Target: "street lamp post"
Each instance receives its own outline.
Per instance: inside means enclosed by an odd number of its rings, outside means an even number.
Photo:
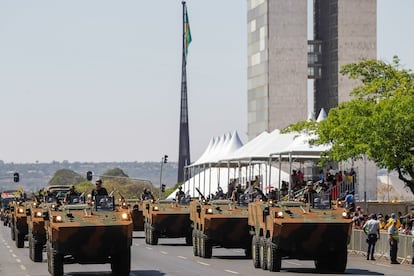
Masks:
[[[161,195],[165,190],[165,186],[166,185],[162,184],[162,178],[163,164],[167,163],[168,159],[168,155],[164,155],[161,159],[160,166],[160,184],[159,182],[160,187],[158,188],[160,188],[159,195],[159,199],[161,199]]]

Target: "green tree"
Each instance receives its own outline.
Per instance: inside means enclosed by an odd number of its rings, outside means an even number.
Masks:
[[[48,185],[72,185],[77,184],[81,182],[86,181],[86,178],[75,172],[69,169],[61,169],[56,171],[54,175],[49,182]]]
[[[379,167],[397,171],[399,177],[411,191],[414,195],[414,76],[411,70],[401,68],[400,61],[395,55],[392,64],[377,60],[364,60],[358,63],[349,64],[342,67],[341,73],[352,79],[358,79],[363,83],[351,92],[352,100],[342,103],[337,107],[330,110],[326,120],[319,122],[312,121],[308,122],[301,122],[290,126],[283,131],[298,130],[316,134],[316,138],[310,143],[319,144],[332,144],[331,149],[324,154],[334,161],[344,161],[348,159],[359,160],[365,156]]]

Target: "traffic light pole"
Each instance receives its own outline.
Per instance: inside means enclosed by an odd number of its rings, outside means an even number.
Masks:
[[[167,163],[168,155],[164,155],[161,159],[160,166],[160,181],[159,186],[160,184],[159,189],[160,189],[159,192],[159,199],[161,199],[161,196],[162,194],[165,190],[165,186],[166,185],[162,184],[162,178],[163,164],[166,163]]]

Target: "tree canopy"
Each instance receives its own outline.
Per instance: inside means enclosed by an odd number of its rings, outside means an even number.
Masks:
[[[341,74],[352,79],[357,79],[361,81],[361,85],[355,88],[351,94],[352,98],[349,102],[344,102],[329,111],[327,119],[319,122],[313,121],[300,122],[288,127],[283,131],[304,131],[316,134],[316,138],[310,143],[317,144],[332,144],[331,149],[325,153],[332,161],[344,161],[350,159],[356,160],[361,159],[365,156],[379,167],[397,171],[399,177],[414,195],[414,76],[411,70],[402,68],[398,57],[394,56],[392,64],[377,60],[364,60],[360,62],[346,65],[341,68]]]

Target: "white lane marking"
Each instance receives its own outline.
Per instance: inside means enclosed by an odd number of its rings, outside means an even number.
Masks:
[[[293,265],[302,266],[302,264],[290,261],[287,261],[285,262]]]
[[[169,254],[165,251],[160,251],[161,254],[166,254],[164,255]]]
[[[19,263],[21,263],[21,260],[17,258],[16,257],[16,261]]]
[[[12,253],[12,257],[16,258],[18,256]]]
[[[146,249],[150,250],[154,249],[151,247],[146,247]]]
[[[187,257],[183,256],[176,256],[179,258],[183,259],[187,259]]]
[[[381,266],[388,267],[388,268],[393,266],[385,264],[377,263],[376,265]]]
[[[20,268],[25,271],[26,269],[27,268],[23,265],[20,265]]]
[[[210,266],[210,264],[199,261],[196,262],[200,264],[202,265],[209,266]]]
[[[227,269],[223,271],[234,274],[239,274],[239,273],[235,271],[229,270],[227,270]]]

